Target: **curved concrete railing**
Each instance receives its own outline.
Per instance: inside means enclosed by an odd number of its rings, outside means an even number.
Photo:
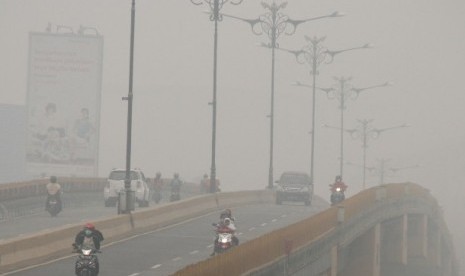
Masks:
[[[269,202],[273,201],[273,193],[269,191],[244,191],[240,192],[229,192],[197,196],[178,202],[169,203],[165,205],[150,208],[136,211],[131,214],[119,215],[105,219],[93,221],[97,228],[105,233],[105,241],[115,241],[131,235],[144,232],[183,221],[184,220],[214,211],[220,208],[232,207],[242,204]],[[0,242],[0,273],[2,273],[26,266],[38,263],[61,256],[70,252],[72,243],[76,233],[82,229],[81,223],[44,232],[34,235],[12,239]]]
[[[406,213],[424,214],[432,218],[438,226],[450,251],[454,254],[453,243],[439,207],[436,201],[427,190],[418,185],[411,183],[385,185],[368,189],[344,201],[338,206],[334,206],[307,219],[247,242],[228,252],[186,267],[175,274],[179,276],[190,275],[282,275],[284,268],[291,262],[297,271],[303,266],[313,265],[318,271],[310,272],[304,275],[320,275],[329,267],[331,248],[335,245],[349,243],[377,223]],[[457,262],[454,255],[452,263],[456,272]],[[292,250],[292,254],[286,255]]]

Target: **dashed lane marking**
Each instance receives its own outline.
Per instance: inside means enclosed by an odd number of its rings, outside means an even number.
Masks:
[[[199,251],[197,250],[193,250],[195,251],[190,252],[191,255],[199,253]]]
[[[183,258],[179,257],[176,257],[171,260],[175,262],[180,260]]]
[[[160,265],[162,264],[159,264],[155,265],[150,268],[155,269],[156,269],[162,266]]]

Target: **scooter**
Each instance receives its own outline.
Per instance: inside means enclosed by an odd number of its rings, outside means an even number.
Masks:
[[[215,254],[219,254],[224,252],[228,250],[237,245],[238,245],[238,241],[236,237],[234,236],[235,232],[234,230],[233,230],[229,227],[228,226],[216,223],[211,224],[215,227],[215,232],[216,236],[214,246],[214,252]]]
[[[51,196],[48,198],[47,209],[47,210],[52,217],[56,217],[59,212],[61,211],[61,207],[58,200],[56,196]]]
[[[101,253],[102,252],[93,248],[81,247],[83,248],[75,248],[74,252],[75,252],[79,253],[78,257],[75,263],[75,274],[78,276],[97,276],[98,274],[97,267],[98,269],[98,262],[97,253]]]
[[[338,203],[342,202],[345,198],[345,197],[344,193],[340,187],[337,187],[333,193],[331,194],[330,199],[332,205],[338,204]]]
[[[170,202],[177,201],[181,199],[180,194],[180,188],[178,187],[174,187],[171,189]]]
[[[161,201],[162,197],[161,189],[154,189],[152,197],[153,201],[157,204]]]

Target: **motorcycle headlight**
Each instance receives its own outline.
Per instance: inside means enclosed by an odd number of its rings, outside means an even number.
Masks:
[[[82,254],[86,256],[89,256],[91,254],[92,250],[93,249],[82,249]]]
[[[341,190],[340,186],[339,188],[338,186],[336,189],[337,192],[340,192]]]

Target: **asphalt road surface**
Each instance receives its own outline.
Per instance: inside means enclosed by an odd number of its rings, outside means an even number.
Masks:
[[[217,222],[220,210],[218,211],[174,225],[146,233],[110,244],[103,242],[102,251],[99,255],[100,269],[100,276],[132,276],[169,275],[188,265],[208,258],[212,250],[214,235],[212,223]],[[329,207],[328,203],[315,196],[311,207],[300,204],[285,204],[281,205],[269,204],[260,204],[243,206],[231,209],[236,219],[237,235],[241,242],[253,239],[273,230],[278,229],[313,215]],[[74,263],[77,255],[71,254],[60,259],[22,270],[8,273],[3,275],[30,276],[74,275]]]

